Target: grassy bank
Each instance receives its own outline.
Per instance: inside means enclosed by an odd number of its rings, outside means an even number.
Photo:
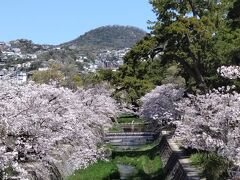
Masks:
[[[142,119],[135,115],[125,114],[126,115],[122,115],[117,118],[118,123],[144,123],[143,119]]]
[[[96,163],[84,169],[77,170],[74,174],[67,178],[67,180],[104,180],[119,179],[119,174],[117,166],[117,164],[121,164],[134,166],[137,170],[137,174],[135,175],[134,179],[140,179],[138,180],[145,179],[158,179],[159,177],[163,177],[162,166],[162,162],[159,156],[156,156],[152,158],[146,155],[131,157],[125,156],[118,156],[115,158],[107,162],[108,161],[99,161]]]
[[[74,174],[68,177],[67,180],[109,180],[113,178],[118,178],[119,176],[118,170],[116,165],[114,162],[110,161],[98,161],[98,162],[92,165],[91,165],[85,169],[81,169],[74,172]]]

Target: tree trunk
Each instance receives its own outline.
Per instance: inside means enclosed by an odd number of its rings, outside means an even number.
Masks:
[[[174,54],[170,55],[168,55],[164,57],[170,60],[175,60],[175,61],[180,63],[183,67],[185,71],[186,72],[192,77],[193,77],[197,85],[200,89],[200,90],[205,91],[207,88],[206,84],[202,75],[196,63],[195,63],[192,65],[191,65],[186,61],[178,56]]]

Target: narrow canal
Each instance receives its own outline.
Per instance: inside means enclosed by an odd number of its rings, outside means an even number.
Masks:
[[[126,180],[159,180],[163,179],[163,168],[162,161],[159,154],[158,150],[159,140],[159,132],[154,132],[151,128],[148,123],[138,117],[134,115],[126,115],[118,118],[117,122],[105,135],[105,148],[109,150],[110,154],[109,161],[100,161],[94,164],[83,170],[80,170],[73,176],[68,180],[88,179],[90,178],[96,180],[115,180],[119,179]]]

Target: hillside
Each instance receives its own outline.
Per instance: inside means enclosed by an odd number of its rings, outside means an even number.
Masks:
[[[95,70],[103,68],[118,68],[123,62],[123,56],[130,50],[128,49],[145,36],[146,32],[138,28],[129,26],[121,26],[115,25],[113,26],[105,26],[94,29],[80,36],[74,40],[58,45],[41,45],[33,43],[31,40],[20,39],[0,44],[0,70],[5,68],[14,67],[14,69],[18,69],[27,71],[49,66],[49,61],[64,64],[72,64],[78,67],[78,71],[81,72],[95,71]]]
[[[134,45],[134,44],[145,36],[146,32],[138,28],[129,26],[121,26],[116,25],[112,26],[105,26],[94,29],[80,36],[74,40],[70,41],[61,45],[68,45],[72,46],[73,45],[83,47],[93,47],[102,49],[104,48],[108,48],[119,49],[128,48]]]

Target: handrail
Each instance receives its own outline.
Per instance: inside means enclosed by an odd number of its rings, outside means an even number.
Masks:
[[[109,132],[104,135],[106,136],[110,136],[115,135],[119,136],[126,135],[155,135],[160,134],[158,133],[154,132],[156,133],[152,132],[115,132],[117,133],[111,132]]]

